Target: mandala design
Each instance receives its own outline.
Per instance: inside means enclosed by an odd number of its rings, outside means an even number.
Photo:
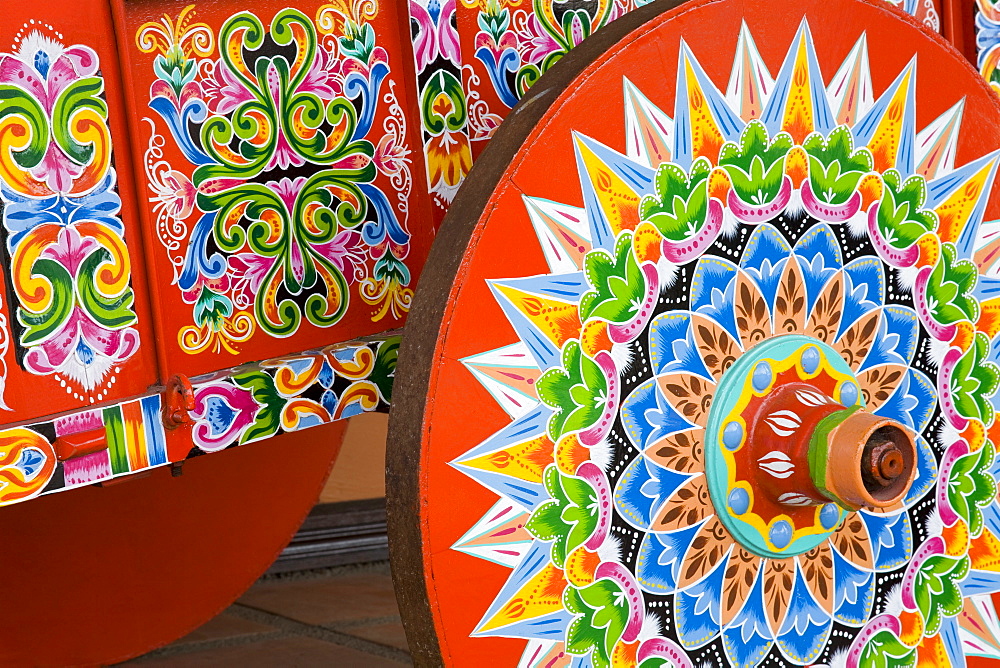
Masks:
[[[527,639],[522,665],[625,666],[758,665],[911,666],[920,661],[953,661],[992,642],[981,619],[995,618],[988,595],[1000,590],[1000,509],[997,500],[993,402],[1000,380],[997,358],[998,308],[997,223],[983,220],[1000,152],[954,167],[962,113],[961,101],[921,131],[916,126],[916,58],[877,97],[873,94],[864,35],[831,79],[822,73],[804,20],[776,77],[771,75],[744,25],[726,93],[717,88],[682,42],[673,119],[625,80],[626,155],[579,134],[574,139],[584,209],[526,196],[526,208],[550,268],[550,274],[493,280],[490,287],[521,342],[463,360],[511,417],[513,422],[451,463],[501,498],[453,548],[513,569],[472,635]],[[876,426],[893,423],[913,444],[908,487],[891,501],[855,501],[841,493],[835,467],[809,460],[811,487],[794,459],[780,446],[756,451],[754,443],[802,443],[812,457],[819,439],[862,413]],[[874,477],[895,475],[873,465]]]
[[[411,303],[410,272],[405,262],[411,243],[405,220],[410,184],[404,118],[393,89],[387,51],[377,44],[372,21],[378,12],[377,2],[323,4],[314,20],[296,9],[283,9],[267,24],[248,10],[226,19],[216,36],[207,24],[194,22],[195,5],[187,6],[178,16],[142,25],[135,38],[141,51],[158,53],[153,66],[158,77],[149,89],[149,105],[160,117],[143,119],[152,130],[144,161],[159,237],[174,268],[174,280],[192,310],[193,323],[178,332],[180,348],[193,355],[207,350],[238,352],[238,346],[259,331],[276,338],[293,336],[304,322],[323,329],[339,323],[348,311],[352,284],[372,310],[372,321],[403,318]],[[173,165],[163,157],[168,138],[187,162]],[[376,181],[381,175],[396,188],[397,203],[392,203]],[[381,136],[374,120],[381,103],[390,113]]]
[[[9,283],[16,301],[16,350],[19,362],[29,373],[54,376],[75,398],[93,403],[104,398],[115,379],[114,368],[134,355],[140,346],[131,280],[131,260],[124,236],[108,120],[108,110],[97,52],[85,45],[65,46],[52,26],[33,22],[19,31],[16,52],[0,54],[0,86],[4,101],[0,116],[0,196],[3,202],[3,227]],[[0,352],[7,349],[6,335],[0,335]],[[6,321],[0,317],[0,327],[6,329]]]

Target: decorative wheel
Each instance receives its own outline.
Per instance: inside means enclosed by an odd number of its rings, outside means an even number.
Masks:
[[[536,666],[966,665],[976,655],[1000,658],[1000,629],[990,594],[1000,591],[1000,507],[997,502],[994,402],[1000,376],[1000,314],[995,182],[1000,143],[1000,106],[977,75],[951,48],[882,5],[854,0],[813,3],[748,1],[651,5],[599,32],[542,79],[499,132],[458,197],[431,255],[401,355],[391,429],[398,437],[390,467],[394,567],[411,645],[425,662]]]

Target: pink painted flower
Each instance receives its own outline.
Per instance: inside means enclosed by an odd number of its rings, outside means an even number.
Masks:
[[[397,143],[396,137],[388,134],[383,136],[375,150],[373,160],[377,168],[383,173],[389,176],[392,176],[400,172],[408,161],[409,149],[403,144]]]
[[[330,242],[315,247],[315,251],[328,260],[351,282],[351,276],[356,281],[362,280],[365,276],[365,262],[367,255],[366,246],[363,242],[360,232],[353,230],[342,230]]]
[[[205,68],[207,74],[202,83],[205,98],[212,112],[218,114],[227,114],[241,104],[254,99],[252,94],[238,78],[231,72],[226,64],[220,59],[210,68]]]
[[[245,428],[253,422],[259,407],[250,391],[224,381],[219,381],[195,387],[195,409],[191,413],[195,423],[192,434],[195,443],[202,451],[213,452],[223,449],[238,440]]]
[[[148,181],[156,194],[153,196],[154,208],[157,212],[178,220],[184,220],[190,215],[194,207],[197,190],[185,173],[170,169],[158,174],[157,182]]]
[[[263,280],[275,262],[275,258],[271,257],[260,256],[253,253],[241,253],[228,258],[232,283],[234,304],[241,309],[247,308],[253,304]]]
[[[518,36],[519,50],[522,61],[526,63],[538,63],[549,54],[561,49],[560,45],[543,29],[536,16],[532,13],[522,29],[518,30]]]

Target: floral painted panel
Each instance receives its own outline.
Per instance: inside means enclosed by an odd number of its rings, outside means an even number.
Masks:
[[[148,9],[126,4],[126,20],[131,30],[130,68],[137,119],[135,129],[144,146],[146,214],[154,239],[164,345],[173,364],[189,373],[212,371],[240,359],[259,359],[392,328],[402,323],[410,307],[417,272],[430,242],[420,215],[423,193],[413,193],[408,92],[396,73],[402,53],[394,15],[375,2],[360,1],[322,4],[297,3],[295,9],[264,2],[240,13],[238,3],[186,4],[160,3],[158,16],[146,16]]]
[[[4,311],[0,313],[0,409],[14,412],[4,421],[14,421],[76,408],[143,391],[154,379],[148,335],[149,317],[145,302],[143,279],[134,277],[135,262],[141,262],[141,238],[129,215],[135,216],[129,179],[129,155],[116,148],[114,138],[127,136],[117,77],[117,65],[110,13],[106,4],[93,3],[92,30],[64,17],[18,19],[27,9],[16,8],[0,39],[8,43],[0,52],[0,199],[2,209],[0,230],[5,284]]]

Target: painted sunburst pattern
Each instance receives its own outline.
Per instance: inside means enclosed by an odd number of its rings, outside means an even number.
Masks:
[[[916,126],[916,58],[882,91],[873,91],[864,35],[831,78],[822,72],[804,19],[777,74],[770,73],[744,25],[726,90],[708,77],[690,49],[681,42],[674,113],[658,109],[631,82],[624,80],[626,147],[608,147],[580,134],[574,140],[584,208],[525,196],[526,210],[549,265],[548,275],[492,279],[491,288],[520,342],[463,360],[513,421],[451,464],[501,497],[453,548],[512,569],[472,635],[525,638],[522,666],[818,665],[857,666],[964,665],[964,655],[1000,656],[991,593],[1000,591],[1000,527],[993,434],[998,367],[1000,223],[983,220],[998,163],[997,151],[961,166],[954,165],[963,111],[962,100],[925,128]],[[787,513],[770,512],[725,464],[743,441],[712,413],[741,410],[739,400],[723,400],[723,388],[744,360],[780,348],[795,358],[783,373],[822,374],[829,391],[799,393],[804,405],[833,401],[897,421],[917,441],[916,477],[902,502],[876,511],[787,499]],[[778,453],[757,463],[777,479],[791,474]],[[767,422],[778,437],[797,428],[791,413]]]

